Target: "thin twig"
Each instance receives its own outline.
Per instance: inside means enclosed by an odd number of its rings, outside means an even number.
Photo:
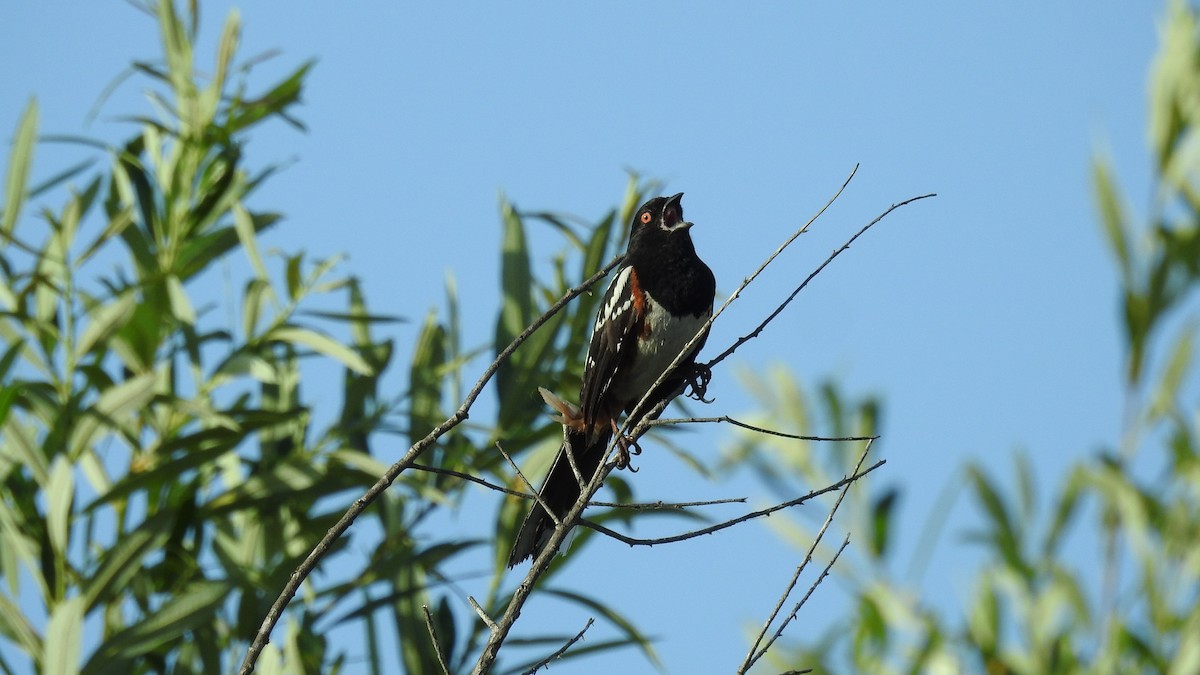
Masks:
[[[649,426],[665,426],[682,424],[705,423],[718,423],[725,422],[743,428],[757,432],[784,438],[799,440],[828,442],[839,441],[868,441],[875,440],[879,436],[861,436],[827,437],[792,434],[764,428],[748,424],[727,416],[719,416],[717,417],[699,417],[658,419],[650,421]]]
[[[780,635],[795,614],[785,618],[778,630],[762,647],[758,649],[771,625],[775,620],[813,555],[853,482],[843,479],[844,486],[811,544],[804,559],[797,568],[764,625],[737,671],[738,675],[745,673],[756,661],[762,657]],[[859,473],[874,441],[868,441],[855,467],[855,473]]]
[[[842,553],[848,546],[850,542],[850,533],[847,533],[842,544],[824,567],[821,574],[818,577],[810,586],[803,597],[798,601],[785,621],[781,625],[773,639],[774,640],[781,636],[783,630],[789,622],[796,619],[800,610],[822,582],[829,574],[833,566]]]
[[[544,574],[557,554],[560,546],[590,500],[613,469],[613,464],[601,462],[587,485],[582,488],[579,497],[559,522],[532,561],[528,573],[514,591],[505,610],[485,644],[473,670],[473,675],[483,675],[491,670],[501,646],[519,615],[521,609],[531,593],[537,579]]]
[[[486,480],[473,475],[458,471],[414,463],[410,468],[414,470],[455,477],[475,483],[495,491],[524,499],[531,500],[536,499],[535,495],[496,484],[490,482]]]
[[[539,492],[522,472],[519,467],[507,452],[503,448],[500,442],[496,441],[495,446],[503,456],[514,469],[520,478],[531,491],[533,499],[542,507],[554,522],[556,526],[561,524],[560,521],[543,499]]]
[[[936,196],[936,192],[915,197],[893,204],[873,220],[864,226],[837,249],[800,284],[754,331],[740,338],[728,348],[705,365],[710,369],[731,354],[744,343],[758,336],[765,328],[811,281],[816,276],[839,255],[850,247],[853,242],[868,230],[896,209],[917,201]]]
[[[677,510],[691,507],[717,505],[732,503],[746,503],[746,497],[736,497],[711,500],[684,502],[664,502],[622,503],[602,501],[590,501],[588,507],[603,507],[620,508],[632,510]],[[538,495],[505,487],[463,472],[420,464],[412,464],[411,469],[435,474],[451,476],[472,482],[492,490],[522,499],[536,501]]]
[[[467,599],[472,608],[476,611],[477,614],[493,633],[499,630],[496,623],[478,603],[473,596],[468,595]]]
[[[744,503],[748,500],[743,497],[712,500],[670,503],[661,501],[645,503],[623,503],[590,501],[588,506],[596,506],[636,510],[679,510],[692,507],[718,505],[734,503]]]
[[[434,627],[432,615],[429,609],[428,605],[423,604],[422,608],[429,634],[439,662],[443,675],[451,675],[448,666],[444,659],[441,646]]]
[[[594,618],[589,617],[585,626],[579,633],[569,640],[560,648],[525,672],[524,675],[532,675],[543,667],[548,666],[550,662],[562,656],[570,647],[583,638],[584,634],[594,624]]]
[[[253,640],[239,669],[239,675],[250,675],[261,652],[269,641],[271,632],[302,583],[326,554],[337,539],[341,537],[361,513],[383,493],[402,472],[410,467],[421,454],[441,437],[468,418],[471,407],[495,373],[528,338],[572,300],[605,276],[623,260],[623,256],[618,256],[587,280],[572,288],[510,343],[493,361],[476,382],[458,409],[423,438],[413,444],[400,460],[393,464],[377,482],[355,501],[342,517],[324,536],[303,561],[292,573],[280,594],[270,608]]]
[[[683,541],[714,533],[752,519],[770,515],[778,511],[802,504],[814,498],[845,487],[858,480],[886,463],[886,460],[880,460],[874,464],[822,489],[815,490],[803,496],[757,511],[701,529],[661,538],[645,539],[630,537],[588,520],[582,518],[578,524],[632,546],[652,546]]]

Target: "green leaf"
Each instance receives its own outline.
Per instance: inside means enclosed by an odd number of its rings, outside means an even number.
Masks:
[[[1107,163],[1100,159],[1094,159],[1093,164],[1093,183],[1102,225],[1112,251],[1117,261],[1123,285],[1128,288],[1132,281],[1134,270],[1130,243],[1128,237],[1129,226],[1121,199]]]
[[[223,28],[218,44],[215,72],[203,97],[208,117],[214,116],[227,82],[228,72],[240,40],[240,16],[239,11],[235,8],[230,10]]]
[[[11,601],[7,595],[0,593],[0,635],[16,645],[18,649],[30,655],[39,653],[42,649],[42,643],[37,633],[29,622],[21,608]]]
[[[173,274],[166,277],[166,284],[172,313],[176,319],[188,325],[194,325],[196,318],[196,314],[186,293],[178,277]]]
[[[302,285],[301,267],[303,259],[303,254],[292,255],[286,258],[286,271],[285,275],[286,283],[289,299],[293,301],[296,300]]]
[[[78,458],[86,448],[91,447],[103,429],[123,424],[133,415],[141,411],[153,398],[157,385],[158,373],[150,372],[132,378],[105,391],[82,419],[76,425],[68,441],[67,449],[71,458]]]
[[[38,106],[35,98],[29,100],[18,124],[8,165],[5,190],[5,200],[3,211],[0,215],[0,246],[6,244],[14,232],[16,223],[26,196],[26,189],[31,169],[34,143],[36,139],[38,116]]]
[[[142,561],[151,552],[159,551],[167,541],[174,525],[174,514],[164,513],[153,517],[117,539],[115,545],[104,554],[102,562],[96,572],[81,585],[87,611],[94,609],[98,603],[117,597],[128,590],[129,583],[143,570]]]
[[[446,331],[437,319],[436,312],[430,311],[414,348],[410,370],[409,413],[409,428],[412,441],[424,435],[446,417],[442,412],[443,380],[442,369],[445,363],[446,351],[445,345]]]
[[[55,606],[51,613],[43,646],[42,662],[43,672],[67,675],[79,672],[79,666],[82,626],[84,614],[84,602],[82,597],[75,596]]]
[[[872,506],[871,552],[876,558],[881,558],[887,553],[892,527],[892,517],[900,493],[897,489],[891,488],[886,491],[875,500]]]
[[[47,531],[52,549],[61,561],[66,559],[69,530],[71,520],[72,506],[75,489],[71,463],[60,453],[53,462],[49,481],[45,489],[45,496],[47,503]]]
[[[365,324],[384,324],[407,323],[408,319],[399,316],[348,312],[334,312],[307,310],[300,312],[301,315],[348,323],[361,322]]]
[[[99,342],[106,341],[115,332],[127,323],[132,316],[137,303],[132,291],[126,291],[107,303],[92,310],[90,319],[76,346],[75,357],[78,360],[88,353]]]
[[[128,672],[125,665],[148,652],[169,642],[179,640],[186,632],[207,624],[233,590],[229,582],[217,580],[205,580],[189,584],[175,593],[170,601],[164,603],[159,609],[140,619],[127,628],[112,635],[97,649],[84,668],[85,675]],[[82,596],[78,599],[82,605]]]
[[[0,452],[9,457],[30,471],[35,482],[40,486],[44,486],[49,480],[49,470],[48,459],[34,439],[29,428],[22,424],[14,421],[7,424],[4,430],[6,443],[0,444]]]
[[[310,329],[286,325],[272,330],[265,339],[306,346],[322,354],[338,361],[348,368],[362,375],[371,375],[375,373],[370,365],[354,350],[325,335]]]
[[[1149,106],[1149,137],[1157,162],[1156,168],[1160,174],[1170,174],[1177,150],[1193,116],[1194,100],[1189,94],[1194,94],[1193,82],[1197,71],[1195,38],[1197,30],[1194,14],[1182,2],[1172,2],[1170,6],[1169,17],[1164,23],[1158,53],[1151,71]]]
[[[265,280],[268,276],[265,265],[257,246],[256,233],[258,229],[250,213],[239,203],[235,203],[232,208],[235,229],[243,249],[249,259],[258,279]]]
[[[128,206],[121,209],[110,216],[109,221],[105,228],[89,246],[79,256],[76,260],[76,265],[81,265],[89,259],[107,243],[111,238],[122,234],[133,221],[133,208]]]

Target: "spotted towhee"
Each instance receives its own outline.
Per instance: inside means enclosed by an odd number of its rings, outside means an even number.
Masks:
[[[707,265],[697,256],[689,231],[692,223],[683,220],[682,193],[669,197],[653,197],[634,214],[626,256],[603,297],[592,334],[584,371],[578,409],[543,391],[548,402],[560,411],[564,425],[564,442],[539,493],[541,500],[561,520],[581,495],[580,477],[585,485],[595,473],[618,426],[617,418],[624,411],[630,429],[661,401],[678,395],[689,381],[696,382],[697,370],[694,359],[705,341],[706,333],[648,398],[646,394],[712,314],[716,280]],[[554,529],[554,521],[540,504],[534,503],[518,534],[508,560],[510,567],[538,553]],[[631,439],[622,439],[621,451],[633,444]]]

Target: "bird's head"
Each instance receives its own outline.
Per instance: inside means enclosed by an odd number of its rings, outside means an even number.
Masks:
[[[683,192],[670,197],[655,197],[646,202],[633,216],[630,239],[631,244],[636,241],[658,241],[674,238],[674,235],[682,235],[687,238],[686,232],[694,224],[684,220],[681,202]]]

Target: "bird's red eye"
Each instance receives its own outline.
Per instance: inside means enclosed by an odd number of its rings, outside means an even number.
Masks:
[[[647,224],[651,222],[652,218],[651,214],[648,212],[643,212],[640,217],[640,223]]]

